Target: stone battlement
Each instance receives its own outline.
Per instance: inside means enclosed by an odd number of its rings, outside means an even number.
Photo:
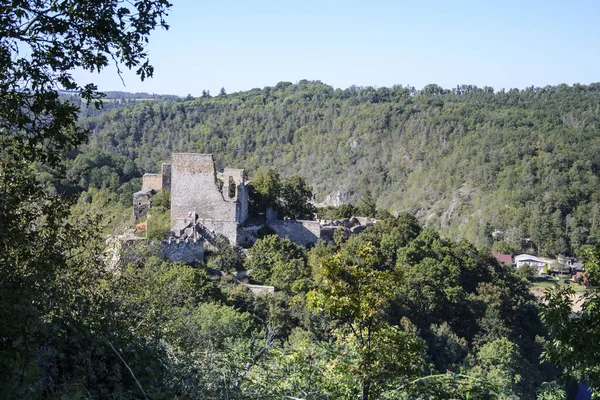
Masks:
[[[161,242],[163,256],[172,261],[182,261],[188,263],[199,262],[203,262],[204,254],[204,240],[201,238],[196,240],[192,239],[183,240],[175,239],[171,239]]]
[[[212,154],[191,153],[172,153],[172,171],[176,174],[210,174],[215,175],[215,167]]]

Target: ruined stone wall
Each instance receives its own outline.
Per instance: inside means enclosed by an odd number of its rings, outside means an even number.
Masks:
[[[245,182],[238,185],[237,193],[238,203],[236,212],[237,214],[237,222],[243,223],[248,218],[249,212],[249,207],[248,186]]]
[[[162,175],[160,174],[144,174],[142,178],[142,190],[151,190],[158,191],[162,189],[163,181]]]
[[[171,188],[171,164],[167,163],[163,163],[161,166],[162,185],[162,189],[165,189],[170,190]]]
[[[204,240],[195,240],[186,240],[176,241],[174,240],[162,242],[162,252],[163,256],[171,261],[182,261],[187,263],[202,262],[204,258]]]
[[[206,228],[213,232],[220,234],[224,236],[228,239],[230,244],[235,245],[241,245],[244,237],[243,231],[241,227],[237,222],[233,221],[224,221],[208,219],[202,219],[198,221],[203,224]]]
[[[161,172],[158,174],[144,174],[142,178],[142,190],[146,190],[151,189],[155,191],[158,191],[162,189],[170,189],[171,183],[171,165],[167,163],[163,163],[161,166]]]
[[[241,286],[242,285],[249,289],[253,294],[260,295],[266,295],[270,294],[275,293],[275,286],[255,285],[245,283],[241,283]]]
[[[133,211],[132,222],[136,223],[135,222],[145,217],[151,205],[151,200],[153,196],[154,192],[151,188],[133,193]]]
[[[318,221],[296,220],[274,220],[270,221],[267,221],[267,225],[276,232],[277,235],[281,238],[286,238],[297,244],[304,246],[315,244],[321,236],[321,228]]]
[[[229,221],[236,221],[237,204],[233,200],[225,199],[217,185],[215,169],[212,155],[208,154],[184,153],[174,153],[172,157],[171,172],[171,226],[174,230],[181,224],[181,220],[187,216],[190,211],[195,210],[198,216],[202,220]]]
[[[244,169],[224,168],[223,172],[217,172],[217,178],[220,179],[223,184],[222,192],[225,197],[234,201],[241,200],[244,192],[247,192],[246,187],[246,183],[244,177]],[[232,180],[235,188],[233,197],[229,197],[230,193],[230,177]]]
[[[248,217],[248,188],[244,176],[244,169],[224,168],[223,172],[217,173],[217,178],[220,179],[223,184],[222,191],[224,197],[230,201],[237,201],[236,212],[236,221],[243,223]],[[233,183],[235,189],[231,191],[230,183]],[[233,197],[228,197],[233,193]]]
[[[244,175],[244,169],[226,168],[225,167],[222,173],[222,174],[226,176],[231,176],[233,179],[236,185],[238,185],[244,182],[245,182]]]

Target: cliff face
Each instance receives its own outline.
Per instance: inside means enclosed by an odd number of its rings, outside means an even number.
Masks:
[[[337,207],[341,205],[350,203],[351,199],[350,194],[342,189],[338,189],[333,192],[327,195],[322,203],[318,204],[318,206],[333,206]]]

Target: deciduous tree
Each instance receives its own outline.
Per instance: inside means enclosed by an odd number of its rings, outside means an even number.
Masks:
[[[316,212],[316,207],[311,203],[313,196],[312,187],[307,184],[305,179],[298,175],[294,175],[285,180],[282,187],[282,200],[285,216],[286,216],[292,219],[301,219],[312,220]]]
[[[342,328],[338,332],[339,340],[348,344],[358,357],[356,363],[348,366],[350,373],[360,380],[363,400],[375,398],[383,389],[388,380],[398,377],[414,376],[421,372],[422,364],[423,341],[414,335],[389,325],[385,318],[386,309],[397,295],[403,280],[400,270],[384,271],[378,265],[379,261],[372,246],[368,243],[357,254],[363,261],[358,264],[348,264],[340,253],[322,261],[318,279],[322,284],[308,295],[308,303],[310,307],[326,312],[334,319],[340,322]]]

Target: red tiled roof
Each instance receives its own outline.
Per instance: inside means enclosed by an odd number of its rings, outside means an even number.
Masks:
[[[508,254],[505,254],[497,253],[492,255],[500,262],[501,266],[502,265],[506,263],[512,263],[512,256]]]

